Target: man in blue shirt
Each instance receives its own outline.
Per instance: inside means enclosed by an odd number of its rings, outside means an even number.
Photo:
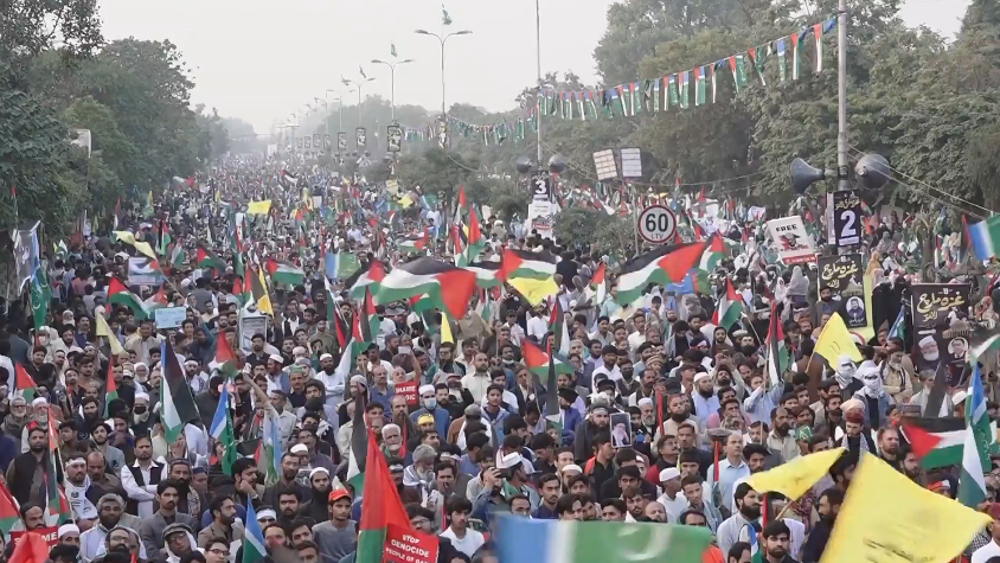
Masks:
[[[555,474],[548,473],[543,475],[539,478],[538,487],[539,494],[541,501],[537,510],[532,513],[532,517],[536,519],[558,519],[556,508],[557,503],[562,493],[560,481]]]

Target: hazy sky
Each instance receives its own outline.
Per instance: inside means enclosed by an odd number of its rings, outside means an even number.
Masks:
[[[327,89],[343,89],[339,77],[359,78],[359,62],[368,76],[378,77],[364,91],[390,96],[389,68],[369,63],[373,58],[390,59],[390,41],[395,43],[400,58],[417,59],[413,64],[400,66],[396,73],[396,102],[420,104],[428,108],[441,107],[440,50],[438,40],[412,33],[418,28],[441,32],[441,2],[434,0],[99,0],[105,38],[168,39],[179,46],[195,75],[194,101],[218,108],[221,114],[250,120],[258,132],[267,132],[274,120],[285,120],[316,97],[323,98]],[[496,111],[512,108],[515,95],[535,80],[535,3],[530,0],[452,0],[446,5],[454,22],[448,31],[471,30],[473,35],[450,38],[446,48],[447,103],[461,101]],[[593,50],[604,31],[607,8],[614,0],[541,0],[543,70],[572,70],[589,83],[596,77]],[[902,14],[910,25],[925,25],[948,35],[956,33],[968,0],[909,0]]]

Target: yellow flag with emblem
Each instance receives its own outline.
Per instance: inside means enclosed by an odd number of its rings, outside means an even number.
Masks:
[[[513,287],[533,306],[537,306],[549,297],[558,293],[559,287],[555,282],[551,275],[549,278],[542,280],[527,278],[517,278],[509,279],[508,283]]]
[[[97,314],[95,317],[96,323],[95,332],[97,337],[106,337],[108,340],[111,353],[116,356],[126,353],[125,350],[119,341],[117,336],[113,334],[107,322],[101,314]]]
[[[266,215],[269,213],[271,206],[271,200],[264,200],[262,201],[252,201],[248,203],[247,211],[247,215]]]
[[[820,563],[886,563],[903,562],[944,563],[958,556],[985,525],[993,521],[990,517],[965,506],[949,498],[924,489],[874,455],[866,453],[862,458],[852,480]]]
[[[817,482],[828,473],[829,469],[833,464],[844,452],[846,448],[841,447],[798,457],[787,463],[778,466],[770,470],[752,475],[746,482],[758,493],[779,492],[793,501],[801,497]]]
[[[847,355],[855,362],[861,362],[863,358],[843,319],[838,313],[834,313],[827,322],[815,344],[814,351],[828,361],[831,365],[835,365],[841,355]]]

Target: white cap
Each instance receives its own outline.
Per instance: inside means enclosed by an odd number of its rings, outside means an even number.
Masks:
[[[507,469],[512,467],[522,462],[523,458],[520,453],[516,452],[512,452],[505,455],[498,460],[497,467],[499,469]]]
[[[279,364],[284,364],[284,359],[279,355],[277,354],[273,354],[269,356],[269,360],[275,361],[275,362]]]
[[[309,476],[310,479],[318,473],[323,473],[329,476],[330,474],[329,470],[323,467],[316,467],[310,471]]]
[[[965,401],[968,395],[965,391],[959,390],[952,396],[952,401],[954,405],[958,405]]]
[[[670,467],[662,470],[659,474],[659,481],[662,483],[674,479],[679,478],[681,474],[679,470],[675,467]]]
[[[708,373],[704,372],[700,372],[694,377],[693,382],[696,384],[700,381],[704,379],[708,379],[711,377]]]
[[[421,396],[425,393],[434,393],[435,389],[433,385],[424,385],[419,388],[418,392]]]
[[[333,356],[332,355],[328,353],[325,353],[321,355],[319,359],[322,361],[328,359],[332,360],[333,358]]]
[[[78,535],[81,533],[80,528],[76,524],[68,523],[64,524],[58,528],[57,537],[61,539],[68,534],[72,533],[76,533]]]
[[[574,464],[568,464],[562,468],[561,472],[566,473],[571,471],[575,471],[579,474],[582,474],[582,469],[578,465]]]
[[[31,406],[33,407],[44,406],[48,404],[48,402],[46,398],[42,397],[37,397],[31,402]]]
[[[308,453],[308,447],[303,444],[297,444],[291,448],[290,453],[297,454],[304,453]]]

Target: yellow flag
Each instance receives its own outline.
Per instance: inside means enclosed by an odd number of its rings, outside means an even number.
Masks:
[[[442,311],[441,338],[442,343],[454,343],[455,341],[452,332],[450,320],[448,317],[447,313]]]
[[[269,294],[268,286],[261,269],[258,273],[258,278],[263,289],[263,296],[258,299],[257,306],[258,311],[274,316],[274,313]]]
[[[408,193],[399,199],[399,204],[405,209],[415,204],[413,200]]]
[[[249,215],[265,215],[269,214],[271,204],[271,200],[264,200],[262,201],[252,201],[248,204],[247,213]]]
[[[140,241],[136,241],[132,244],[134,248],[147,257],[155,260],[156,256],[152,248],[148,243]]]
[[[532,306],[536,306],[549,297],[558,293],[559,289],[552,276],[544,280],[531,279],[527,278],[519,278],[509,279],[508,283],[524,296]]]
[[[801,497],[817,482],[828,473],[829,469],[844,451],[843,447],[810,454],[796,458],[790,462],[780,465],[773,469],[752,475],[746,482],[757,492],[764,493],[776,491],[781,493],[793,501]]]
[[[890,563],[919,561],[923,563],[945,563],[958,555],[968,546],[975,534],[993,519],[955,501],[922,488],[872,454],[865,453],[853,478],[820,563]]]
[[[814,351],[832,364],[836,363],[841,355],[847,355],[855,362],[861,362],[863,358],[849,332],[842,318],[839,313],[834,313],[824,327],[815,345]]]
[[[107,322],[101,314],[97,314],[96,317],[96,336],[101,337],[107,337],[111,351],[113,355],[117,356],[126,352],[116,336],[112,333]]]
[[[127,244],[131,245],[135,245],[135,238],[133,233],[129,231],[113,231],[113,235],[116,240],[121,241]]]

